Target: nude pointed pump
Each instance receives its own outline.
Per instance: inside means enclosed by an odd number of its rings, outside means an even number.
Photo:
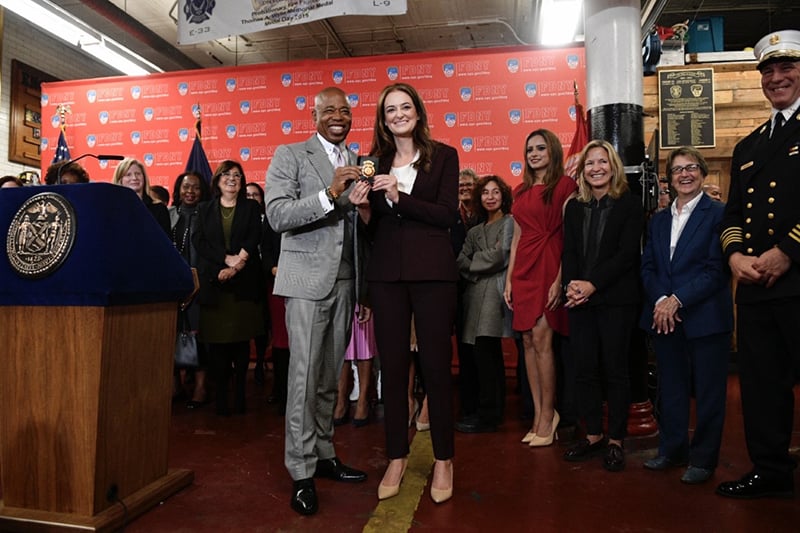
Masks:
[[[400,485],[404,476],[408,462],[406,460],[403,465],[401,474],[399,482],[395,485],[385,485],[382,480],[378,487],[378,500],[384,500],[396,496],[399,492]]]
[[[560,421],[560,416],[557,411],[555,411],[551,426],[551,431],[549,435],[543,436],[536,435],[529,443],[529,447],[542,447],[549,446],[553,444],[554,440],[558,440],[557,427]]]
[[[448,500],[452,497],[453,493],[453,472],[454,468],[451,462],[450,465],[450,481],[448,489],[438,489],[433,487],[431,481],[430,495],[432,500],[436,503],[442,503]]]
[[[536,438],[536,433],[532,432],[534,431],[530,431],[522,438],[521,442],[526,444],[531,442],[532,440]]]

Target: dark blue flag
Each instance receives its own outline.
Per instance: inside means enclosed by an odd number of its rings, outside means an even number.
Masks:
[[[198,121],[196,128],[196,134],[189,157],[186,164],[185,171],[191,171],[196,172],[202,176],[210,186],[213,175],[210,165],[202,145],[200,131],[200,125]]]
[[[55,155],[53,159],[51,164],[57,163],[70,160],[71,158],[68,146],[65,138],[65,134],[63,129],[62,129],[59,136],[56,150]]]

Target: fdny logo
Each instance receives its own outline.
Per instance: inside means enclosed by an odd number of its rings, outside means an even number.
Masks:
[[[188,83],[186,82],[182,82],[178,84],[178,91],[179,95],[184,96],[188,93]]]
[[[144,113],[144,117],[146,121],[152,121],[152,120],[154,116],[154,112],[152,108],[145,108],[143,112]]]
[[[248,161],[250,157],[250,148],[248,147],[244,147],[240,149],[240,159],[243,161]]]
[[[569,116],[572,121],[575,121],[577,117],[577,111],[575,106],[573,105],[568,108],[568,110]]]
[[[47,151],[47,150],[49,146],[49,140],[46,138],[42,138],[41,141],[40,146],[42,151]]]
[[[566,58],[567,66],[571,69],[575,69],[577,68],[579,64],[579,60],[577,55],[573,54],[569,54]]]
[[[139,144],[141,140],[141,133],[138,131],[132,131],[130,135],[131,141],[134,144]]]
[[[45,93],[44,92],[41,96],[40,100],[41,104],[42,107],[46,107],[48,105],[49,101],[49,95],[48,95]]]
[[[185,15],[188,22],[194,24],[200,24],[209,19],[215,6],[215,0],[186,0],[183,9]]]
[[[188,129],[186,128],[180,128],[178,131],[178,135],[179,139],[181,142],[185,142],[188,138]]]
[[[532,98],[537,95],[538,88],[536,83],[530,82],[532,83],[529,83],[525,84],[525,93],[527,97]]]
[[[340,70],[334,70],[332,74],[332,78],[335,84],[340,84],[343,82],[344,76],[343,72]]]
[[[138,86],[132,86],[130,90],[131,96],[134,100],[138,100],[140,98],[141,94],[141,88]]]
[[[512,124],[518,124],[521,120],[521,111],[518,109],[513,109],[509,110],[509,119]]]
[[[347,95],[347,100],[349,105],[353,108],[358,107],[359,101],[359,95],[356,93],[352,93]]]
[[[96,144],[96,136],[92,134],[88,134],[90,135],[87,135],[86,140],[87,145],[89,148],[93,148]]]
[[[226,127],[226,136],[230,139],[231,139],[235,138],[237,133],[237,129],[235,125],[231,124]]]
[[[302,110],[306,109],[307,101],[305,96],[297,96],[295,100],[295,105],[298,110]]]
[[[456,124],[456,114],[454,113],[445,113],[444,120],[445,118],[445,124],[449,127],[454,127]]]
[[[356,142],[353,142],[348,145],[348,150],[356,154],[358,154],[360,150],[360,143]]]
[[[240,108],[240,112],[243,114],[247,114],[249,113],[251,109],[251,105],[249,101],[245,100],[241,101],[239,106]]]
[[[510,165],[510,168],[512,175],[516,177],[521,175],[522,173],[522,163],[517,161],[512,161]]]
[[[511,73],[517,73],[519,70],[519,60],[516,58],[509,58],[506,63],[508,71]]]
[[[445,77],[449,78],[453,76],[455,73],[455,67],[453,63],[444,63],[442,69],[443,67],[443,72],[445,76]]]
[[[94,90],[88,90],[86,94],[87,100],[90,103],[94,103],[96,100],[96,91]]]
[[[283,73],[281,77],[281,83],[283,87],[287,87],[291,86],[292,82],[292,75],[289,73]]]
[[[283,121],[281,124],[281,130],[284,135],[289,135],[292,131],[292,122],[290,121]]]
[[[461,139],[461,145],[464,152],[468,152],[472,151],[474,143],[472,138],[470,137],[465,137]]]
[[[388,79],[393,81],[397,79],[399,75],[399,71],[398,67],[395,66],[391,66],[387,68],[387,75]]]
[[[229,92],[233,92],[236,88],[236,79],[232,78],[227,78],[225,84],[226,90]]]
[[[460,90],[460,96],[462,100],[462,101],[467,102],[471,100],[472,96],[472,89],[469,87],[462,87]]]
[[[101,111],[98,115],[99,122],[104,125],[108,123],[109,119],[109,113],[106,111]]]
[[[154,161],[154,155],[151,153],[145,153],[144,156],[144,162],[147,167],[151,167],[153,165]]]

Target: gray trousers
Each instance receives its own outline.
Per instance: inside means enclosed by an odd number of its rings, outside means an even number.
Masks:
[[[310,300],[295,298],[286,298],[286,323],[289,339],[290,356],[288,374],[288,384],[285,423],[285,464],[293,481],[312,477],[315,471],[317,460],[334,458],[336,454],[332,442],[333,432],[333,415],[337,394],[337,385],[351,331],[354,308],[354,280],[337,280],[330,294],[322,300]]]

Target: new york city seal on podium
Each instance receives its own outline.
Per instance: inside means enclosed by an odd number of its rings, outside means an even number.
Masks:
[[[12,269],[21,276],[27,278],[39,278],[47,276],[59,268],[69,255],[76,235],[76,221],[73,207],[63,196],[49,191],[31,197],[21,206],[12,219],[7,235],[6,245],[7,253]]]

